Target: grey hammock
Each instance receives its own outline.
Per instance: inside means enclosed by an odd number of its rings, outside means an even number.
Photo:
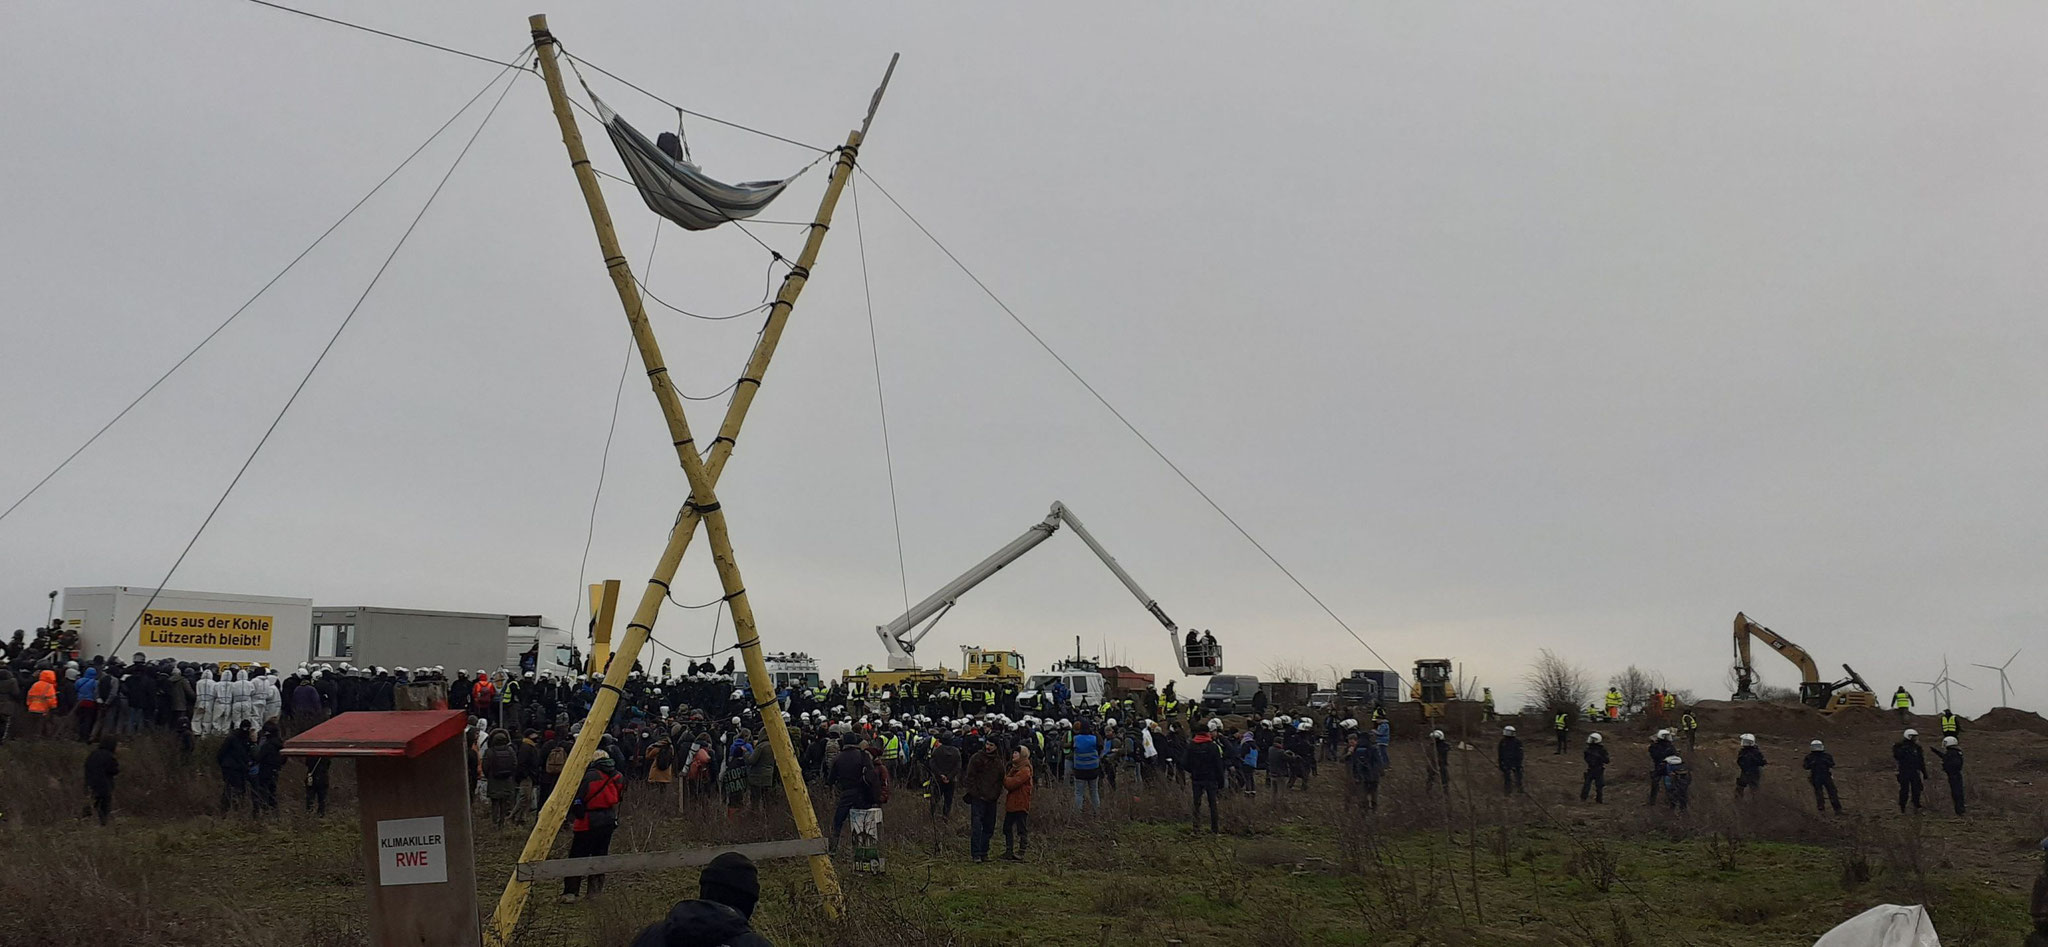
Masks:
[[[648,208],[688,230],[708,230],[725,222],[753,217],[777,197],[793,178],[725,184],[704,174],[696,165],[666,153],[593,95],[592,99],[612,141]]]

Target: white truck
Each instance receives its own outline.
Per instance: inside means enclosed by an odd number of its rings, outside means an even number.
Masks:
[[[138,652],[151,661],[168,658],[181,662],[251,664],[294,668],[311,654],[311,599],[119,586],[66,588],[63,592],[64,629],[77,635],[81,657],[100,655],[128,660]]]

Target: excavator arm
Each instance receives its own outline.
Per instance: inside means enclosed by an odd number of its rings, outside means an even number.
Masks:
[[[1055,501],[1043,520],[1031,526],[1026,532],[886,625],[878,626],[877,633],[888,653],[890,670],[912,670],[918,668],[914,656],[917,644],[963,595],[1045,541],[1063,525],[1070,527],[1167,631],[1183,674],[1215,674],[1220,668],[1220,649],[1199,649],[1192,657],[1182,645],[1178,626],[1062,503]]]
[[[1804,649],[1768,628],[1750,619],[1740,611],[1734,621],[1734,645],[1736,660],[1735,672],[1738,684],[1733,699],[1756,699],[1754,688],[1757,677],[1752,661],[1750,639],[1755,638],[1763,641],[1798,667],[1801,673],[1802,691],[1807,690],[1805,686],[1821,683],[1817,665]]]

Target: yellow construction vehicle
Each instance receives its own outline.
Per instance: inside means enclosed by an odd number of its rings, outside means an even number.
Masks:
[[[1844,663],[1847,679],[1831,682],[1822,680],[1815,662],[1805,650],[1738,611],[1733,628],[1736,687],[1732,700],[1758,700],[1755,688],[1757,675],[1751,660],[1751,638],[1760,639],[1798,667],[1802,676],[1799,691],[1801,702],[1829,714],[1847,707],[1877,707],[1877,696],[1857,672]]]
[[[1410,699],[1420,703],[1424,720],[1436,720],[1444,715],[1445,704],[1458,698],[1452,679],[1452,661],[1446,658],[1418,659],[1413,666],[1413,676],[1409,694]]]
[[[948,692],[958,695],[972,693],[978,698],[981,691],[991,689],[999,700],[1005,693],[1015,694],[1021,687],[1025,678],[1023,655],[1015,651],[986,649],[976,646],[961,646],[963,668],[957,671],[945,667],[877,669],[870,666],[842,673],[843,680],[849,685],[849,697],[862,700],[906,696],[922,699]]]

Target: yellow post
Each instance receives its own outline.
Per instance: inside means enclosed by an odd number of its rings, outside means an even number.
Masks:
[[[692,486],[693,497],[680,513],[619,649],[627,658],[607,673],[585,727],[573,747],[563,771],[581,774],[616,706],[619,686],[646,639],[699,520],[708,521],[720,577],[731,603],[757,704],[772,704],[773,693],[760,652],[759,637],[712,488],[730,456],[739,427],[820,246],[839,195],[851,173],[858,149],[889,79],[888,73],[872,99],[861,130],[851,133],[837,163],[802,253],[785,280],[746,370],[746,382],[731,403],[708,461],[698,459],[672,387],[662,382],[661,359],[624,260],[565,95],[544,14],[529,18],[556,117],[622,302]],[[762,714],[799,830],[807,838],[821,835],[779,712]],[[521,862],[544,860],[576,789],[557,782],[520,857]],[[531,886],[514,876],[508,883],[486,935],[494,947],[509,944]],[[813,857],[812,871],[829,914],[838,916],[839,891],[829,858]]]
[[[620,580],[612,579],[599,584],[595,582],[589,586],[593,641],[591,661],[588,673],[603,673],[607,668],[612,651],[611,641],[621,586]]]

